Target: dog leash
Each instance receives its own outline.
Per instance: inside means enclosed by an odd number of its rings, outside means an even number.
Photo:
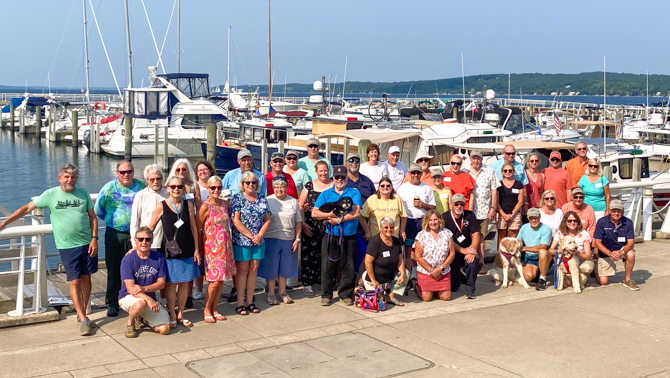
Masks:
[[[341,259],[343,252],[343,227],[340,225],[336,226],[338,227],[339,235],[338,245],[340,248],[340,255],[335,259],[331,257],[330,250],[331,250],[330,245],[330,239],[332,234],[333,228],[331,224],[327,224],[327,227],[329,232],[327,232],[327,256],[330,261],[335,262],[339,261]]]
[[[564,254],[562,253],[559,260],[558,255],[558,248],[555,252],[554,274],[554,287],[556,290],[558,286],[557,271],[558,264],[562,263],[563,256]]]

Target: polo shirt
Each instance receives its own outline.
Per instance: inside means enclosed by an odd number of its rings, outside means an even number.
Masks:
[[[379,163],[385,165],[388,172],[388,177],[392,182],[395,191],[397,191],[402,184],[405,177],[408,173],[408,169],[402,161],[398,161],[395,167],[391,166],[387,161]]]
[[[569,160],[566,164],[564,168],[569,172],[572,177],[574,182],[576,186],[583,175],[587,174],[588,164],[588,158],[583,164],[578,156],[574,158]]]
[[[356,189],[348,187],[345,188],[341,195],[336,192],[334,186],[322,192],[318,197],[314,207],[319,208],[326,203],[335,202],[342,197],[348,197],[352,198],[353,206],[362,206],[361,196],[359,191]],[[332,234],[336,236],[340,235],[339,231],[341,227],[343,231],[343,236],[351,236],[356,234],[359,221],[357,218],[352,220],[343,222],[339,226],[326,227],[326,232],[329,233],[332,229]],[[352,212],[352,208],[349,208],[348,212]]]
[[[358,190],[360,194],[362,202],[365,203],[370,196],[376,192],[375,186],[371,179],[364,175],[359,173],[358,180],[354,182],[349,176],[347,182],[347,187],[354,188]]]
[[[472,211],[464,210],[463,214],[459,217],[457,219],[452,211],[446,212],[442,215],[445,225],[445,227],[453,233],[452,240],[462,248],[467,248],[471,246],[472,242],[472,234],[480,232],[479,223],[475,215]]]
[[[514,174],[514,178],[519,181],[524,185],[527,185],[529,182],[523,164],[518,162],[514,161],[514,168],[515,172]],[[500,159],[490,164],[490,168],[493,169],[499,181],[503,179],[502,172],[502,167],[505,163],[504,159]]]
[[[237,168],[226,173],[222,181],[222,185],[223,189],[230,189],[233,195],[240,192],[239,187],[242,175],[241,169]],[[259,171],[253,168],[253,172],[259,179],[259,193],[266,197],[267,194],[267,190],[265,177],[266,176]]]
[[[599,239],[605,247],[611,251],[621,250],[626,245],[628,240],[634,240],[635,236],[633,222],[628,218],[624,216],[620,219],[619,224],[615,226],[615,225],[611,220],[611,214],[598,219],[594,234],[594,239]],[[598,253],[599,257],[605,258],[610,257],[599,251]]]

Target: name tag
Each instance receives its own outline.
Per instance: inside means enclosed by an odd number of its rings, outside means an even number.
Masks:
[[[267,205],[263,203],[261,203],[260,205],[259,203],[259,208],[264,210],[265,209],[267,208]]]
[[[293,204],[284,204],[283,206],[283,210],[288,211],[292,211],[293,209]]]
[[[174,226],[178,229],[184,224],[183,220],[179,219],[177,219],[179,220],[174,223]]]
[[[602,183],[598,182],[600,183],[596,183],[595,185],[595,188],[602,188]]]
[[[622,243],[625,242],[626,242],[626,237],[618,237],[618,242]]]
[[[519,193],[519,189],[512,189],[512,193],[514,194],[518,194]]]
[[[390,251],[386,251],[382,252],[382,257],[386,258],[390,257]]]
[[[451,182],[451,177],[444,177],[444,181],[447,182]]]
[[[184,198],[187,200],[194,199],[194,194],[192,193],[188,193],[186,194],[185,194]]]
[[[464,241],[467,238],[463,235],[462,235],[458,237],[457,240],[459,243]]]
[[[440,198],[448,199],[449,197],[449,195],[445,193],[441,193],[440,196]]]

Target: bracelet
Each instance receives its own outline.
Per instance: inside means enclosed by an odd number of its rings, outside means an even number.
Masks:
[[[302,240],[300,238],[296,238],[295,240],[300,242]]]

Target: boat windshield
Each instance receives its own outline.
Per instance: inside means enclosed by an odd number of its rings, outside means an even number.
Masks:
[[[529,120],[525,118],[523,113],[516,114],[512,114],[506,126],[505,125],[505,130],[511,131],[514,134],[518,134],[530,132],[537,132],[537,126]]]

